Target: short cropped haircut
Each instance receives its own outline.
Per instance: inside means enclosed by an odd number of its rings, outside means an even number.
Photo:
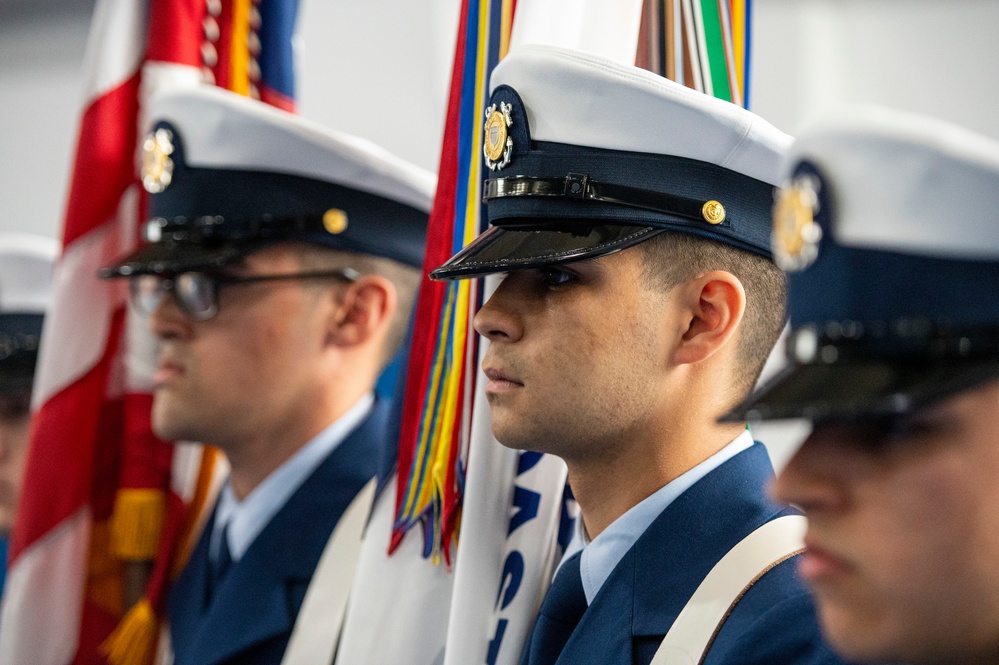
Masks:
[[[760,376],[766,361],[784,326],[786,314],[787,283],[785,274],[771,261],[760,255],[723,243],[690,234],[666,231],[641,244],[645,274],[655,286],[667,290],[712,270],[721,270],[733,274],[743,285],[746,295],[746,308],[738,336],[738,357],[742,369],[735,374],[735,387],[740,391],[739,400],[747,395]]]
[[[384,369],[404,343],[422,275],[420,269],[383,257],[328,248],[318,245],[296,244],[302,270],[333,270],[341,268],[351,268],[362,275],[377,275],[389,280],[395,288],[397,295],[397,306],[382,350],[381,365]]]

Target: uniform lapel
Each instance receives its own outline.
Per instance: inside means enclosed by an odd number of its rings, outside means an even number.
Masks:
[[[205,601],[208,590],[208,559],[209,537],[211,530],[208,526],[214,523],[215,508],[205,522],[206,526],[190,556],[187,564],[171,588],[169,594],[169,618],[172,643],[178,662],[191,662],[188,653],[207,609]]]
[[[763,489],[773,473],[765,448],[758,443],[721,465],[688,489],[660,514],[619,563],[593,601],[566,647],[558,663],[597,662],[609,665],[631,665],[632,637],[664,635],[700,582],[722,556],[752,530],[782,512],[782,508],[766,500]]]
[[[193,607],[204,595],[207,576],[207,529],[190,561],[172,591],[170,608],[171,632],[178,663],[214,665],[275,636],[290,633],[316,564],[337,521],[352,499],[377,471],[385,439],[386,405],[379,402],[369,416],[310,476],[261,532],[241,559],[233,565],[213,593],[210,603],[201,612]]]
[[[765,446],[757,442],[716,469],[678,498],[636,545],[636,595],[633,633],[637,636],[664,635],[697,587],[715,564],[733,547],[754,529],[788,510],[767,500],[765,488],[774,474]],[[671,589],[668,599],[664,598],[663,589]]]

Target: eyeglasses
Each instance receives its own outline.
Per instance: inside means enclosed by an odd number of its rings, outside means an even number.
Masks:
[[[130,301],[137,311],[146,316],[152,315],[167,294],[172,294],[181,310],[192,320],[201,321],[210,319],[218,313],[218,292],[223,286],[282,280],[307,279],[334,279],[353,283],[362,276],[350,267],[336,270],[266,275],[237,276],[215,273],[185,272],[169,277],[151,274],[140,275],[130,279]]]

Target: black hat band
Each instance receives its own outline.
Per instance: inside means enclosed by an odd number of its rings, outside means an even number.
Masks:
[[[890,321],[860,322],[851,320],[826,322],[820,326],[812,324],[795,329],[787,339],[787,356],[798,364],[832,364],[859,359],[875,359],[904,362],[917,359],[931,361],[964,360],[978,358],[999,358],[999,325],[976,325],[956,326],[924,318],[904,318]]]
[[[597,181],[584,174],[570,173],[563,178],[555,177],[550,178],[517,176],[485,180],[483,200],[487,202],[494,199],[523,196],[542,197],[559,197],[609,203],[678,216],[693,220],[702,220],[714,224],[724,222],[724,208],[716,201],[691,199],[650,190]]]

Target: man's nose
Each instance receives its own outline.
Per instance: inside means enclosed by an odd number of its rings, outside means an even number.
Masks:
[[[493,294],[479,310],[476,314],[473,322],[475,330],[481,335],[493,342],[503,341],[512,342],[519,340],[523,335],[523,327],[521,318],[517,315],[517,296],[513,287],[513,281],[506,277],[500,284]]]
[[[173,293],[165,293],[149,316],[149,324],[151,332],[158,338],[163,339],[183,338],[190,335],[191,329],[191,321],[180,308]]]
[[[839,437],[846,435],[840,428],[816,426],[805,441],[773,482],[770,489],[771,496],[779,502],[797,506],[807,514],[821,511],[838,510],[845,506],[848,500],[847,479],[843,477],[844,461],[843,456],[851,454],[849,448],[837,444]]]

